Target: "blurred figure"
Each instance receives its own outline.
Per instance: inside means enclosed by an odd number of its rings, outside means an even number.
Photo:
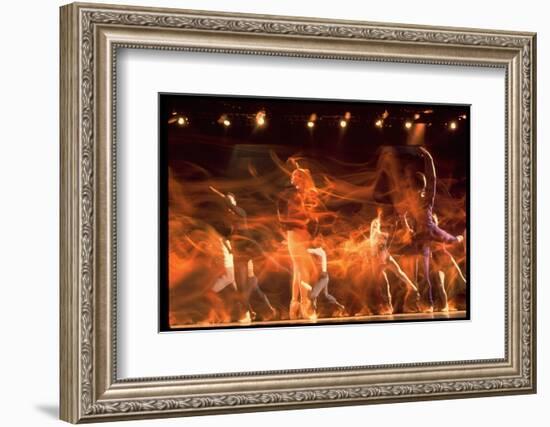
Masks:
[[[406,286],[406,290],[404,308],[404,312],[418,312],[417,303],[419,299],[419,293],[417,288],[409,278],[389,252],[388,243],[388,233],[382,231],[381,214],[380,210],[378,215],[371,223],[369,241],[369,262],[371,266],[371,271],[375,286],[379,289],[383,289],[382,296],[384,305],[379,314],[393,314],[392,298],[388,279],[386,271],[388,270],[394,273]]]
[[[296,164],[296,168],[291,174],[290,181],[293,187],[281,193],[277,205],[277,211],[280,224],[286,232],[286,240],[292,264],[291,300],[289,310],[289,319],[295,319],[302,318],[314,320],[315,316],[310,297],[312,287],[310,283],[312,273],[315,269],[313,258],[308,251],[312,237],[317,231],[318,223],[313,212],[318,205],[318,194],[309,170],[301,168]]]
[[[412,193],[408,194],[408,211],[414,220],[415,226],[413,233],[413,244],[420,253],[422,257],[423,270],[425,279],[428,285],[428,296],[430,306],[427,311],[433,311],[434,307],[433,283],[430,273],[430,266],[433,243],[459,243],[463,241],[463,235],[454,236],[439,227],[437,222],[434,218],[433,212],[436,190],[436,174],[435,165],[432,157],[428,151],[423,147],[419,147],[421,157],[424,161],[424,173],[416,171],[413,177],[408,169],[410,181],[415,182]],[[436,281],[437,289],[445,303],[444,308],[446,307],[446,293],[441,281]],[[406,221],[407,227],[412,230]]]
[[[443,290],[443,293],[440,293],[440,301],[442,306],[441,311],[449,311],[451,305],[454,309],[456,304],[449,304],[449,300],[452,300],[456,293],[456,289],[453,285],[458,277],[463,284],[462,291],[465,294],[464,286],[466,286],[466,279],[458,263],[452,254],[450,253],[445,244],[438,244],[434,249],[433,247],[432,259],[434,266],[434,270],[437,271],[438,288]],[[434,213],[434,220],[438,226],[439,224],[439,220],[436,214]]]
[[[240,297],[239,302],[239,307],[241,314],[239,322],[244,323],[248,323],[256,317],[256,314],[252,308],[250,301],[252,293],[256,293],[269,309],[271,317],[275,316],[276,311],[271,304],[268,298],[258,285],[258,280],[254,273],[253,255],[255,250],[256,244],[251,238],[249,231],[246,212],[242,207],[238,206],[235,195],[231,193],[224,194],[220,192],[213,187],[210,187],[211,191],[222,197],[226,205],[228,216],[227,218],[230,225],[230,236],[231,242],[228,241],[224,242],[224,265],[226,269],[226,273],[215,282],[214,289],[227,286],[230,279],[239,293]]]
[[[315,245],[315,247],[308,248],[307,251],[314,256],[319,266],[320,271],[318,275],[318,279],[312,288],[310,295],[315,312],[317,308],[317,300],[321,293],[329,303],[337,307],[340,314],[345,313],[345,307],[341,304],[338,301],[334,296],[329,293],[328,288],[329,281],[327,255],[326,252],[321,246]]]

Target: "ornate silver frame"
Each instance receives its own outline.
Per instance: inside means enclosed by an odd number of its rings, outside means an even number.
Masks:
[[[61,7],[61,74],[60,93],[61,177],[60,384],[61,419],[74,423],[83,422],[266,410],[528,393],[536,391],[535,280],[536,276],[535,93],[535,33],[432,27],[273,16],[250,15],[90,4],[73,4]],[[116,257],[115,116],[116,56],[119,47],[361,60],[500,67],[506,71],[506,196],[506,322],[505,357],[501,359],[287,371],[126,380],[116,379]]]

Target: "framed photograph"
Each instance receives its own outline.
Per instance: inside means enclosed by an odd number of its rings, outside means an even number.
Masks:
[[[61,419],[74,423],[84,422],[527,393],[536,392],[535,277],[536,194],[535,171],[535,34],[512,32],[85,4],[73,4],[61,7],[61,394]]]

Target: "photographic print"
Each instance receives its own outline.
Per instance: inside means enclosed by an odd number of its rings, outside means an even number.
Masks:
[[[428,104],[368,101],[174,94],[159,94],[159,169],[160,331],[170,331],[205,328],[291,326],[377,322],[469,319],[469,258],[468,235],[470,148],[470,105]]]
[[[447,27],[143,7],[73,3],[60,8],[60,318],[60,419],[73,423],[109,421],[524,394],[537,392],[536,249],[536,129],[537,35],[531,32]]]

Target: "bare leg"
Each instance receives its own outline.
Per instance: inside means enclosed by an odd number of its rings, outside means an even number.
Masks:
[[[313,317],[311,301],[309,295],[311,291],[311,286],[309,285],[310,273],[313,269],[314,265],[310,255],[307,251],[306,244],[309,239],[309,235],[307,231],[295,230],[290,230],[287,234],[288,247],[293,267],[293,276],[290,308],[289,312],[289,316],[292,320],[298,318],[300,313],[303,318],[309,318]]]
[[[446,258],[449,254],[445,251],[438,251],[433,254],[433,258],[434,268],[438,274],[434,277],[435,283],[432,284],[436,286],[434,290],[441,305],[440,311],[447,312],[448,310],[448,296],[445,288],[446,272],[440,268],[443,260],[447,262]],[[446,262],[445,265],[449,265]]]
[[[406,285],[408,291],[410,291],[418,293],[418,289],[401,268],[395,259],[391,256],[389,256],[387,265],[390,270]]]
[[[300,307],[299,296],[300,281],[299,267],[296,262],[293,261],[292,265],[293,269],[293,274],[291,288],[291,298],[289,311],[289,315],[290,319],[295,319],[299,318]]]
[[[439,271],[438,274],[439,281],[438,286],[439,293],[441,300],[443,304],[441,311],[446,312],[449,310],[448,307],[448,301],[447,294],[445,290],[445,274],[443,271]]]
[[[429,302],[431,306],[432,310],[433,310],[434,305],[432,284],[430,276],[430,262],[431,250],[429,245],[424,245],[422,249],[423,264],[425,280],[428,286],[428,290]]]
[[[385,288],[383,294],[384,301],[388,309],[383,311],[379,314],[393,314],[393,309],[391,291],[389,281],[386,272],[382,269],[381,274]]]
[[[419,292],[417,288],[407,275],[401,268],[395,259],[390,255],[388,259],[387,267],[406,285],[407,291],[405,296],[404,309],[405,312],[418,312],[418,306],[417,304],[420,297]],[[410,304],[412,304],[414,308],[410,308]]]
[[[430,236],[432,240],[444,243],[453,243],[462,241],[460,236],[454,236],[442,229],[436,226],[430,228]],[[439,279],[437,285],[439,294],[443,304],[442,311],[448,311],[447,295],[445,289],[444,282],[445,284],[445,274],[443,271],[439,271],[438,278]],[[447,251],[447,254],[451,259],[455,267],[458,267],[453,257]],[[456,268],[463,279],[464,279],[461,272],[459,268]],[[430,283],[430,293],[431,291],[431,281]],[[432,307],[433,305],[433,299],[432,302]]]
[[[450,257],[451,261],[457,272],[459,276],[462,280],[465,284],[466,283],[466,279],[461,270],[460,267],[455,259],[451,254],[447,252],[448,256]]]
[[[303,256],[299,258],[298,266],[300,273],[300,280],[299,287],[300,301],[302,309],[302,315],[305,317],[309,317],[310,313],[309,312],[311,305],[310,295],[312,288],[310,284],[310,280],[312,269],[314,266],[311,259],[310,255],[306,252],[304,252]]]
[[[464,293],[465,287],[467,284],[466,279],[462,272],[460,267],[454,257],[446,250],[444,250],[445,255],[449,257],[451,263],[454,268],[450,267],[448,271],[449,273],[449,279],[450,283],[447,283],[446,289],[448,296],[448,300],[454,300],[458,292],[461,292],[456,288],[461,288]],[[463,284],[460,287],[453,273],[456,272],[456,275],[460,278]]]
[[[287,238],[289,251],[292,263],[292,273],[291,294],[291,298],[289,312],[289,318],[292,320],[300,318],[300,305],[299,292],[301,280],[300,273],[300,268],[299,263],[297,259],[294,255],[294,248],[292,230],[287,233]]]

